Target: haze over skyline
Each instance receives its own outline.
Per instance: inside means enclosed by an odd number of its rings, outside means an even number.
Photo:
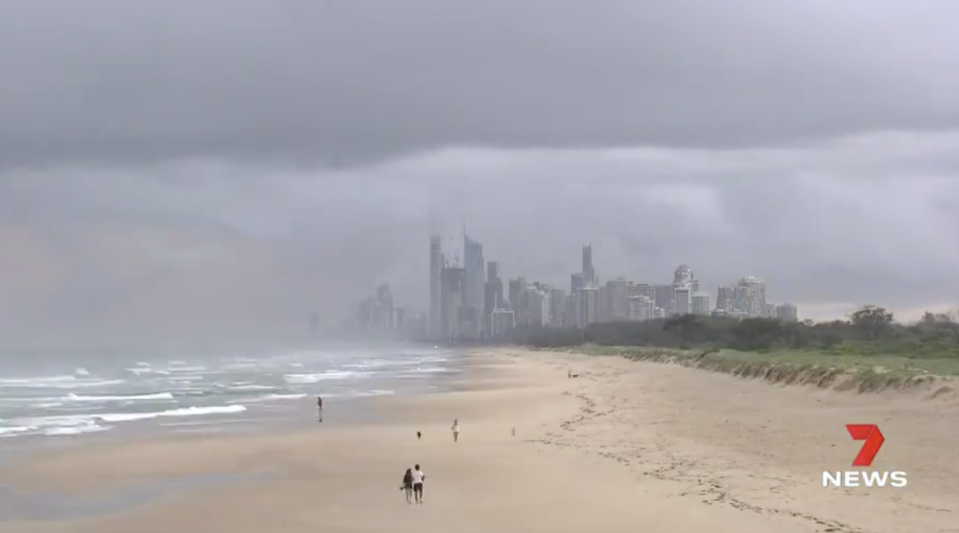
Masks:
[[[517,4],[424,0],[391,3],[231,0],[198,0],[187,3],[107,0],[58,4],[55,18],[44,3],[13,0],[0,4],[0,331],[3,338],[133,336],[303,331],[311,311],[329,319],[344,316],[380,282],[390,282],[398,304],[426,311],[429,233],[457,234],[463,221],[509,278],[519,275],[563,285],[578,265],[580,245],[593,242],[600,276],[666,283],[677,264],[688,263],[710,288],[751,273],[769,280],[773,300],[794,302],[811,319],[841,316],[860,303],[883,304],[908,319],[926,309],[959,308],[959,174],[959,36],[950,30],[959,10],[954,2],[784,0],[776,3],[600,0],[575,6],[537,0]]]

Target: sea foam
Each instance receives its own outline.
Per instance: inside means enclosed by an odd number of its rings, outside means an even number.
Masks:
[[[68,394],[64,399],[71,401],[84,402],[130,401],[159,400],[174,400],[173,394],[165,391],[160,393],[124,395],[79,395],[72,393]]]

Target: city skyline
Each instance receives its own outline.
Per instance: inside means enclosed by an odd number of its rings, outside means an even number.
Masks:
[[[602,9],[587,3],[477,3],[464,10],[439,0],[345,4],[213,0],[190,5],[99,0],[96,9],[65,1],[53,18],[40,2],[0,2],[0,71],[7,73],[0,99],[0,340],[81,344],[124,336],[135,342],[160,338],[228,338],[303,332],[308,315],[323,323],[351,314],[357,302],[388,281],[397,305],[428,311],[428,234],[457,235],[464,220],[506,277],[518,273],[563,287],[581,267],[581,247],[591,241],[600,278],[656,279],[687,262],[711,287],[751,273],[767,278],[778,299],[794,302],[811,319],[841,317],[863,303],[883,304],[904,320],[959,307],[959,245],[952,228],[959,227],[959,72],[954,67],[959,36],[950,26],[959,5],[882,0],[835,3],[782,0],[773,5],[743,0],[698,5],[694,18],[684,2],[643,3],[609,0]]]
[[[597,286],[620,279],[636,283],[643,283],[651,285],[666,285],[680,281],[680,268],[692,269],[685,263],[681,263],[668,275],[657,276],[634,276],[614,274],[612,279],[601,279],[593,261],[593,243],[588,243],[582,246],[580,255],[568,254],[567,263],[573,264],[569,257],[578,257],[581,270],[587,270],[586,265],[592,265],[595,279],[602,281]],[[711,307],[717,306],[722,297],[722,289],[734,287],[741,282],[753,279],[768,285],[771,278],[746,270],[738,275],[728,276],[723,281],[699,276],[690,279],[692,292],[708,293]],[[802,319],[811,319],[817,321],[843,319],[850,313],[866,305],[879,305],[894,312],[901,311],[881,300],[876,299],[847,303],[838,305],[835,311],[824,313],[810,313],[800,312]],[[462,253],[463,245],[458,245],[465,234],[464,228],[458,236],[432,234],[431,244],[435,241],[443,251],[442,243],[452,243],[451,253],[440,253],[445,265],[463,267]],[[918,320],[924,311],[942,312],[953,310],[954,307],[933,305],[911,309],[909,313],[898,313],[897,317],[904,321]],[[570,279],[562,280],[560,276],[541,276],[520,274],[524,279],[531,280],[548,287],[570,287]],[[509,273],[502,265],[509,265],[509,260],[498,257],[485,263],[495,263],[497,272],[504,283],[508,280],[515,279],[515,273]],[[412,311],[428,313],[430,306],[419,307],[412,305],[408,308]],[[797,303],[780,298],[776,303],[788,304],[798,309],[803,306]],[[571,272],[567,277],[584,277],[583,272]],[[575,245],[570,245],[571,251],[575,251]],[[503,277],[504,271],[508,273],[507,277]]]
[[[568,288],[543,282],[519,273],[514,277],[507,276],[508,291],[505,295],[499,260],[484,261],[482,243],[468,235],[464,226],[460,235],[462,247],[444,251],[442,236],[435,234],[429,237],[429,309],[413,323],[394,327],[411,326],[428,338],[438,340],[498,338],[516,327],[526,326],[583,328],[594,322],[645,321],[686,314],[738,318],[772,318],[789,321],[803,319],[795,303],[770,301],[766,280],[750,274],[744,275],[732,283],[717,285],[715,297],[711,296],[706,286],[686,263],[677,266],[670,281],[626,279],[623,275],[603,281],[597,271],[592,242],[581,247],[580,271],[571,273]],[[361,318],[366,313],[360,310],[362,327],[375,329],[372,321]]]

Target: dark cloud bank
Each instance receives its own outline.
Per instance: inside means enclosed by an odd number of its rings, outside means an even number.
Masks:
[[[0,268],[0,315],[8,330],[25,335],[48,329],[85,332],[122,328],[140,334],[197,329],[300,328],[311,310],[335,317],[381,280],[391,280],[399,297],[417,307],[424,303],[428,233],[456,233],[463,221],[507,271],[561,283],[577,265],[579,244],[594,242],[600,274],[664,281],[678,262],[689,262],[710,287],[749,273],[768,278],[773,299],[796,301],[812,314],[840,314],[856,303],[879,302],[906,311],[958,303],[959,215],[959,40],[947,25],[959,15],[955,2],[745,2],[468,2],[459,0],[388,2],[206,0],[175,2],[101,0],[87,3],[58,3],[53,17],[46,2],[11,1],[0,4]]]

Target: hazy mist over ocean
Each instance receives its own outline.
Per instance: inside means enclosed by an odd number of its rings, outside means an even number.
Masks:
[[[94,350],[6,353],[0,356],[0,438],[51,437],[106,432],[129,424],[146,423],[176,431],[216,431],[231,423],[261,426],[295,418],[299,425],[315,421],[315,397],[321,394],[328,406],[352,399],[413,392],[428,392],[440,386],[436,378],[456,373],[454,352],[426,347],[383,344],[332,343],[297,349],[278,346],[241,349],[153,349],[101,351]]]

